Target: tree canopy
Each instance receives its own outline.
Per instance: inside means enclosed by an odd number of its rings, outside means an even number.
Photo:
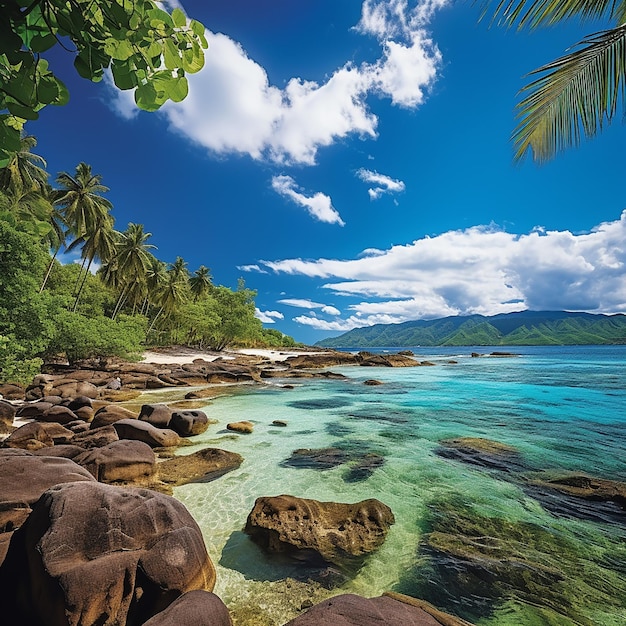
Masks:
[[[105,70],[110,69],[115,85],[122,90],[134,89],[136,106],[148,111],[155,111],[168,100],[179,102],[187,96],[188,88],[186,73],[198,72],[204,65],[204,50],[208,47],[202,23],[188,19],[179,7],[168,13],[151,0],[0,0],[0,168],[6,167],[20,147],[21,132],[26,121],[38,119],[40,109],[49,104],[60,105],[67,103],[70,94],[64,84],[49,68],[45,53],[55,46],[61,46],[74,55],[74,66],[79,75],[94,82],[102,80]]]
[[[619,105],[626,112],[626,0],[500,0],[493,13],[493,21],[505,26],[534,29],[543,26],[551,26],[567,19],[576,18],[585,21],[604,19],[614,23],[614,27],[590,35],[574,46],[573,51],[558,59],[539,68],[529,75],[535,78],[522,89],[523,98],[518,105],[518,124],[512,135],[516,159],[522,159],[530,150],[536,162],[546,162],[562,150],[579,145],[582,137],[592,138],[616,117]],[[484,12],[491,3],[487,0]]]

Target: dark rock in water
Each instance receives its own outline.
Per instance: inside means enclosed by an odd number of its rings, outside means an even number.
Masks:
[[[301,615],[288,622],[285,626],[433,626],[472,626],[469,622],[445,613],[424,601],[395,593],[389,593],[379,597],[367,598],[352,594],[339,595],[315,605]]]
[[[592,521],[600,523],[613,523],[626,524],[626,483],[614,481],[578,474],[562,476],[544,476],[537,474],[521,485],[526,494],[539,501],[542,506],[556,516],[574,518]]]
[[[278,420],[278,419],[272,421],[272,425],[280,427],[287,427],[287,422],[283,420]]]
[[[290,458],[281,463],[285,466],[323,470],[336,467],[346,462],[350,459],[350,454],[344,450],[337,448],[324,448],[320,449],[298,449],[293,451]]]
[[[369,379],[365,381],[364,380],[364,385],[371,386],[377,386],[385,384],[382,381],[374,379]]]
[[[252,422],[245,420],[240,421],[228,423],[226,427],[229,430],[240,433],[245,434],[249,434],[253,432],[254,426]]]
[[[519,472],[530,469],[515,448],[506,444],[488,439],[472,437],[453,438],[439,441],[439,448],[435,450],[436,454],[441,457],[456,460],[486,468],[499,470],[505,472]]]
[[[377,500],[371,499],[352,504],[323,502],[286,495],[282,496],[257,498],[253,509],[248,517],[244,531],[257,543],[270,552],[286,553],[306,562],[330,562],[342,566],[379,548],[385,540],[389,527],[396,521],[388,506]]]
[[[413,572],[407,572],[397,588],[401,592],[424,598],[467,619],[474,620],[491,615],[494,609],[508,600],[514,599],[557,612],[553,623],[590,623],[584,616],[584,606],[597,601],[599,606],[607,601],[603,590],[599,588],[595,597],[581,599],[571,585],[571,579],[578,575],[582,566],[576,544],[566,539],[560,531],[531,523],[481,515],[471,507],[458,500],[432,503],[427,521],[427,533],[423,536],[420,549],[419,564]],[[622,600],[615,598],[615,604],[621,606]],[[424,559],[428,559],[428,565],[424,566]]]
[[[295,408],[308,410],[329,409],[339,408],[351,405],[351,401],[342,397],[330,397],[325,399],[299,400],[293,401],[288,403],[289,406]]]
[[[123,488],[86,481],[57,485],[45,491],[22,526],[14,533],[0,571],[0,587],[3,592],[3,611],[8,615],[20,616],[20,623],[35,624],[131,625],[144,623],[168,606],[172,601],[185,592],[200,589],[212,590],[215,583],[215,570],[207,552],[200,529],[186,508],[174,498],[145,489]]]
[[[176,486],[193,482],[209,482],[239,467],[243,461],[243,457],[236,453],[230,452],[215,448],[206,448],[188,455],[181,455],[158,463],[157,467],[159,479],[169,485]]]
[[[207,415],[203,411],[197,410],[184,410],[172,412],[169,427],[183,437],[189,437],[201,434],[207,430],[209,425],[209,421]]]
[[[372,475],[376,469],[380,468],[384,464],[385,460],[381,455],[374,453],[367,453],[350,464],[349,469],[344,476],[344,480],[347,482],[357,482],[364,481]]]

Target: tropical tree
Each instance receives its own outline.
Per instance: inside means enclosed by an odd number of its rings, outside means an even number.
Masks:
[[[153,234],[144,232],[144,228],[142,224],[129,223],[126,231],[121,234],[116,244],[115,263],[117,267],[119,286],[122,287],[118,302],[113,313],[113,320],[129,297],[135,304],[145,297],[147,289],[146,275],[151,262],[148,250],[157,248],[153,245],[146,243]]]
[[[183,258],[179,256],[166,272],[165,280],[157,294],[156,301],[159,308],[148,330],[148,334],[153,330],[158,319],[164,312],[166,315],[174,313],[187,298],[189,289],[189,276],[186,263]]]
[[[195,301],[209,293],[212,286],[212,279],[209,268],[202,265],[193,273],[189,280],[190,289]]]
[[[47,269],[40,288],[40,293],[44,290],[57,256],[61,248],[65,244],[66,234],[66,225],[59,207],[52,205],[52,210],[49,219],[50,228],[44,238],[43,242],[53,253],[48,265]],[[52,195],[50,191],[48,196]]]
[[[80,76],[94,82],[102,80],[105,68],[110,68],[115,85],[122,90],[133,89],[138,107],[150,111],[156,110],[168,100],[179,102],[186,97],[188,90],[186,74],[199,71],[204,65],[204,50],[208,47],[202,23],[188,19],[180,8],[175,8],[169,13],[153,0],[132,1],[114,0],[3,0],[0,6],[0,167],[6,165],[20,148],[20,133],[26,121],[38,119],[40,109],[49,104],[62,105],[67,103],[69,96],[66,86],[49,68],[45,55],[52,48],[59,46],[75,54],[74,67]]]
[[[6,166],[0,169],[0,189],[15,197],[29,192],[43,192],[46,188],[48,175],[44,158],[32,152],[37,143],[35,136],[26,135],[21,137],[19,150],[13,153]]]
[[[512,135],[515,151],[515,158],[519,160],[531,150],[535,161],[544,163],[562,150],[579,145],[582,136],[592,138],[614,119],[620,102],[623,110],[626,99],[626,0],[500,0],[494,11],[493,20],[508,27],[535,28],[552,25],[571,18],[578,18],[584,21],[606,19],[613,23],[613,27],[590,35],[577,44],[572,52],[533,71],[530,75],[537,77],[521,90],[524,96],[518,106],[518,124]]]

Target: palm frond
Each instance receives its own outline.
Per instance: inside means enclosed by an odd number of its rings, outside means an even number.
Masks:
[[[491,23],[509,27],[516,26],[520,29],[526,27],[533,29],[542,26],[549,26],[566,19],[577,17],[582,21],[598,19],[616,19],[618,24],[624,23],[618,18],[626,12],[626,0],[499,0],[491,19]],[[489,0],[484,0],[481,13],[481,20],[490,12],[490,7],[494,4]]]
[[[522,89],[522,93],[530,92],[519,104],[518,125],[511,136],[516,150],[515,159],[519,161],[531,148],[535,161],[542,162],[548,160],[558,152],[580,144],[581,134],[588,138],[595,136],[604,126],[612,121],[619,103],[624,107],[626,96],[626,24],[617,28],[593,34],[578,44],[583,47],[530,73],[543,75]]]

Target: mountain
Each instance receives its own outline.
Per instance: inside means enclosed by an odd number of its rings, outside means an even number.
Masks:
[[[432,320],[411,321],[397,324],[382,324],[354,329],[337,337],[317,341],[316,346],[334,348],[406,347],[414,346],[539,345],[626,344],[626,314],[609,315],[558,311],[522,311],[513,313],[486,316],[478,315],[449,317]]]

